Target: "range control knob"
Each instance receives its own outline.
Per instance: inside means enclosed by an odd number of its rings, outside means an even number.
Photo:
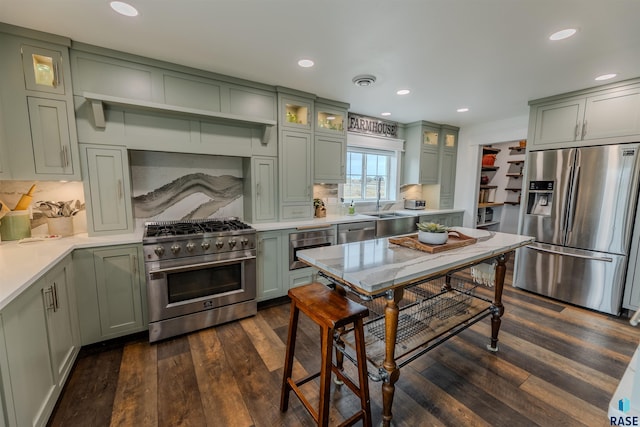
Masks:
[[[203,242],[201,244],[202,249],[206,251],[207,250],[210,248],[210,243],[207,241]]]
[[[229,240],[228,243],[230,248],[234,248],[236,244],[236,240]]]
[[[242,246],[244,247],[248,245],[249,241],[247,238],[243,238],[241,241]]]
[[[170,247],[172,253],[175,255],[179,253],[181,249],[181,246],[177,244],[175,244]]]
[[[195,247],[194,243],[189,242],[188,244],[187,242],[186,248],[188,252],[192,252],[193,251]]]
[[[159,257],[160,257],[164,254],[165,250],[164,247],[160,246],[159,246],[154,249],[154,253]]]
[[[218,249],[220,249],[224,246],[224,242],[221,240],[217,240],[215,244]]]

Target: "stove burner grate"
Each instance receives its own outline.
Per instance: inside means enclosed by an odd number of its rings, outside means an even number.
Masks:
[[[145,237],[154,237],[177,236],[191,235],[218,232],[223,232],[241,230],[251,230],[252,227],[233,217],[229,218],[170,221],[150,222],[145,224]]]

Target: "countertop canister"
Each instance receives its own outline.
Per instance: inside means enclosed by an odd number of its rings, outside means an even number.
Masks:
[[[7,212],[5,216],[0,219],[0,240],[5,241],[19,240],[23,238],[31,237],[31,224],[29,212],[28,210],[15,211]]]

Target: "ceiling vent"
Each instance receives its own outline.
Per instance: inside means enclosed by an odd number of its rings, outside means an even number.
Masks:
[[[359,75],[355,77],[352,80],[355,85],[359,86],[364,87],[370,86],[374,84],[376,80],[376,77],[372,75]]]

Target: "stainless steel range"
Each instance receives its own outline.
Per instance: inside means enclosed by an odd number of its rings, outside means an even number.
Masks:
[[[143,242],[148,299],[149,323],[149,341],[153,342],[173,336],[256,314],[257,310],[256,295],[256,230],[234,217],[229,218],[177,221],[145,222]]]

